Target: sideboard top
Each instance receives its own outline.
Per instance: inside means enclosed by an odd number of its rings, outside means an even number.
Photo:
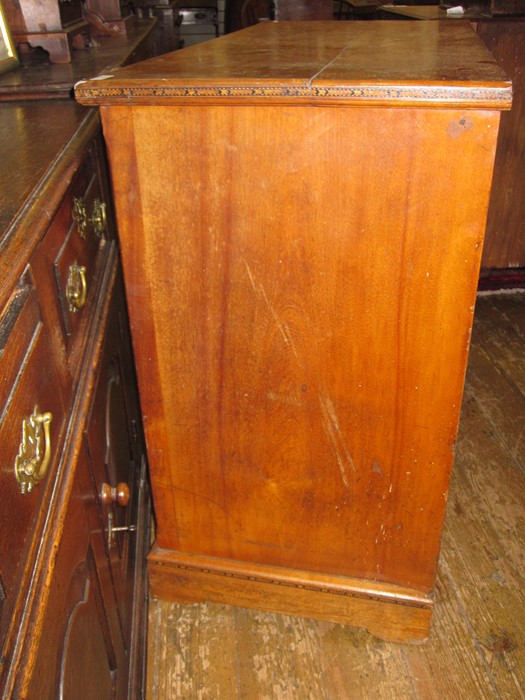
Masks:
[[[366,104],[390,106],[460,106],[466,108],[509,109],[511,101],[511,83],[467,22],[326,21],[322,22],[266,22],[223,37],[113,71],[96,79],[77,83],[75,91],[80,103],[92,105],[139,104],[153,105],[174,104],[258,104],[262,103],[299,104]]]

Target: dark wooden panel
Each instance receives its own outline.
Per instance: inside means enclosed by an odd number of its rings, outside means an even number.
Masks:
[[[149,502],[143,444],[123,293],[112,296],[120,274],[104,153],[97,114],[65,99],[4,104],[0,112],[0,249],[0,436],[2,504],[0,508],[0,696],[4,698],[80,698],[103,700],[141,697],[144,676],[145,608],[145,551],[149,537]],[[126,446],[111,455],[122,479],[131,475],[134,484],[132,522],[136,529],[128,538],[120,532],[118,551],[125,563],[120,569],[111,566],[102,511],[91,472],[91,460],[105,464],[107,446],[102,441],[100,453],[86,453],[85,433],[99,376],[105,342],[119,357],[119,400],[111,395],[101,428],[111,434],[111,443]],[[78,70],[93,75],[98,67],[131,60],[145,35],[138,41],[115,40],[111,51],[85,52],[74,70],[25,66],[32,78],[24,83],[24,69],[11,75],[16,88],[28,89],[25,98],[39,92],[68,95]],[[50,461],[42,481],[22,495],[15,474],[15,464],[37,445],[40,458],[50,443]],[[71,265],[85,266],[86,287],[80,284],[75,311],[69,307],[76,298],[67,287]],[[96,200],[106,203],[106,218],[97,234]],[[27,420],[30,416],[34,424],[50,426],[50,439]],[[38,459],[25,465],[27,474],[40,470]],[[39,413],[52,413],[51,424],[39,418]],[[83,206],[86,226],[79,226]],[[101,392],[105,393],[106,377],[101,377]],[[151,22],[138,24],[149,31]]]
[[[70,377],[76,378],[95,302],[99,293],[102,272],[107,259],[108,225],[102,225],[102,219],[111,221],[110,203],[100,181],[100,170],[98,160],[98,143],[96,139],[85,152],[83,161],[64,197],[43,240],[35,250],[30,263],[43,304],[43,312],[53,339],[54,356],[63,369],[68,368]],[[98,211],[100,225],[94,223]],[[104,215],[100,215],[103,207]]]
[[[2,391],[3,402],[0,408],[0,450],[2,506],[0,510],[0,573],[3,585],[4,600],[0,625],[0,645],[2,645],[14,619],[14,613],[21,591],[26,591],[37,544],[32,537],[42,526],[60,459],[66,413],[57,378],[54,370],[49,340],[38,309],[36,296],[33,290],[28,295],[0,356],[0,373],[3,385],[9,391]],[[15,472],[16,463],[31,465],[31,474],[40,478],[20,481]],[[50,422],[47,428],[40,421],[40,417],[47,414]],[[8,321],[5,314],[0,320],[0,327]]]
[[[279,21],[292,20],[296,21],[313,20],[328,20],[333,18],[333,0],[275,0],[274,4],[275,20]]]
[[[43,621],[44,633],[34,661],[27,697],[45,700],[84,698],[91,700],[107,700],[126,697],[126,653],[120,629],[115,596],[108,569],[96,498],[90,477],[86,454],[82,450],[76,468],[75,486],[64,522],[64,533],[59,544],[48,603]]]
[[[502,19],[489,21],[481,21],[477,24],[476,31],[513,81],[513,107],[509,113],[501,115],[501,120],[494,174],[482,263],[485,268],[498,268],[525,267],[525,20],[506,21]]]
[[[115,290],[115,296],[108,322],[95,393],[85,436],[90,458],[90,466],[102,521],[102,531],[119,603],[119,616],[126,640],[129,645],[134,634],[134,614],[136,578],[135,574],[139,520],[144,518],[144,513],[140,511],[141,493],[145,486],[141,479],[141,471],[143,464],[144,447],[141,436],[136,387],[130,353],[130,340],[126,330],[127,322],[122,291],[119,285]],[[120,483],[126,485],[122,500],[114,501],[103,491],[104,487],[118,487]],[[114,527],[122,528],[131,527],[133,531],[117,531],[110,538],[110,530]]]

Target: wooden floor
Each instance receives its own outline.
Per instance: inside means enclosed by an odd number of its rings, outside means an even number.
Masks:
[[[473,338],[437,582],[431,639],[421,645],[397,645],[380,641],[361,629],[216,605],[182,606],[159,601],[150,601],[148,669],[148,700],[186,699],[317,700],[396,698],[475,700],[482,698],[525,699],[525,291],[478,296]]]

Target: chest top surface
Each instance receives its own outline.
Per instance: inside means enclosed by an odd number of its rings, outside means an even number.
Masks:
[[[121,104],[253,104],[264,103],[333,104],[362,103],[397,106],[416,105],[509,109],[511,99],[511,83],[466,22],[398,23],[389,21],[359,22],[266,22],[215,40],[113,71],[94,80],[76,83],[76,97],[81,103],[102,105]]]

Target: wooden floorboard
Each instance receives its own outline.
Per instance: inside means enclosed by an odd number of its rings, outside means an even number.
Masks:
[[[150,602],[147,699],[344,700],[395,698],[422,700],[525,699],[525,291],[478,295],[467,377],[443,537],[430,640],[420,645],[387,644],[362,630],[340,625],[213,604],[183,606],[156,600]]]

